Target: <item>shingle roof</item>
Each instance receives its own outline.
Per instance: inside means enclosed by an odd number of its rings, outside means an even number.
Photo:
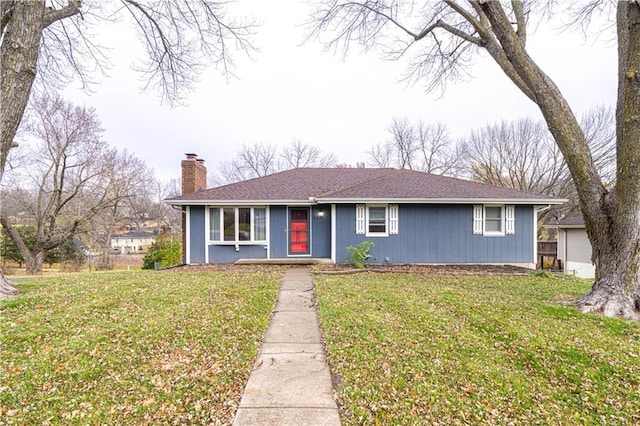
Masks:
[[[578,215],[576,216],[572,216],[561,219],[558,223],[558,227],[562,228],[565,227],[583,227],[585,226],[583,217]]]
[[[293,201],[308,202],[311,197],[321,201],[347,202],[349,200],[376,200],[380,199],[416,201],[423,200],[470,200],[489,200],[532,201],[557,204],[563,201],[551,197],[454,178],[414,171],[383,168],[298,168],[223,186],[166,200],[169,204],[185,204],[215,201],[261,201],[266,203],[281,201]]]
[[[158,234],[157,233],[153,233],[141,231],[131,231],[126,233],[114,235],[113,234],[112,239],[123,238],[152,238],[157,236]]]

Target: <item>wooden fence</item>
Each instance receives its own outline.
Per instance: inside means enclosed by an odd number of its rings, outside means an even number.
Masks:
[[[537,269],[545,269],[545,258],[552,258],[551,269],[556,270],[562,270],[562,265],[561,261],[557,257],[557,241],[538,241],[537,244]],[[549,262],[546,262],[547,267],[549,266]]]

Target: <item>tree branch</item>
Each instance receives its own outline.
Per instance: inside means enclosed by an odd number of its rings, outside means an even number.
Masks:
[[[453,35],[478,46],[484,45],[482,39],[474,37],[440,20],[434,25],[447,31]]]
[[[406,33],[411,36],[416,40],[425,36],[429,31],[425,32],[421,37],[421,35],[424,31],[419,34],[417,34],[407,28],[401,24],[395,19],[388,14],[382,12],[378,9],[370,6],[366,3],[354,2],[345,3],[345,6],[353,6],[360,7],[369,11],[375,14],[384,18]]]
[[[14,5],[15,1],[6,0],[0,2],[0,34],[3,34],[5,29],[11,20],[13,15]]]
[[[474,27],[475,31],[482,36],[486,36],[486,29],[483,28],[481,22],[476,19],[475,17],[453,0],[445,0],[445,3]]]
[[[517,29],[516,33],[521,41],[523,45],[526,45],[527,33],[526,22],[524,10],[524,6],[522,0],[512,0],[511,2],[513,11],[516,19]]]
[[[60,9],[47,8],[44,15],[43,20],[43,29],[55,22],[75,15],[80,13],[80,9],[82,0],[69,0],[67,5]]]
[[[565,159],[573,176],[583,208],[590,217],[596,219],[601,213],[600,204],[606,192],[590,153],[583,133],[578,122],[566,100],[553,82],[537,65],[528,54],[499,2],[488,1],[478,3],[490,21],[494,33],[510,63],[525,84],[536,94],[534,101],[540,109]]]

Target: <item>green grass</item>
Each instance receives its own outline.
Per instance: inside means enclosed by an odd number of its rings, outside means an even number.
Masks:
[[[24,281],[19,298],[0,303],[0,424],[203,424],[230,423],[236,409],[274,305],[281,277],[278,271],[238,272],[169,272],[140,271],[86,274]]]
[[[316,276],[318,301],[331,369],[339,383],[337,389],[343,424],[495,424],[506,425],[555,424],[559,425],[640,424],[640,323],[579,314],[567,301],[587,290],[588,284],[583,281],[541,277],[386,275],[380,273],[341,276]]]

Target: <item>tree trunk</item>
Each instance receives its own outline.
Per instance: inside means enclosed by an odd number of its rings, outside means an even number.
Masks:
[[[601,312],[606,316],[618,316],[630,319],[640,319],[640,289],[639,284],[640,248],[637,224],[640,217],[637,213],[625,216],[620,212],[618,216],[610,219],[608,227],[589,233],[593,249],[593,259],[596,269],[596,275],[594,284],[589,292],[576,300],[576,306],[583,312]]]
[[[45,9],[44,1],[31,1],[15,1],[12,6],[11,16],[0,46],[0,181],[3,174],[10,149],[15,146],[14,139],[15,135],[24,113],[36,74],[37,60],[43,28],[43,20]]]
[[[46,252],[42,250],[40,250],[33,253],[30,253],[29,256],[25,257],[26,265],[26,272],[29,274],[38,274],[42,272],[42,268]]]
[[[593,250],[592,259],[596,268],[596,278],[591,290],[574,303],[584,312],[600,312],[607,316],[619,316],[631,319],[640,319],[640,79],[640,6],[633,2],[620,1],[618,7],[619,80],[617,115],[617,173],[615,185],[611,191],[602,182],[588,148],[588,144],[573,112],[557,87],[529,56],[499,2],[483,2],[481,7],[491,23],[493,30],[513,69],[532,95],[530,97],[538,106],[567,163],[577,190],[588,236]]]
[[[10,224],[7,217],[0,214],[0,223],[9,237],[15,244],[26,263],[27,273],[34,274],[41,272],[42,266],[46,251],[36,242],[36,247],[33,251],[28,248],[18,231]]]
[[[4,275],[0,270],[0,300],[5,299],[14,295],[17,294],[18,290],[14,287]]]
[[[601,207],[605,220],[586,220],[587,229],[593,249],[593,258],[596,268],[596,278],[592,289],[575,303],[583,312],[600,311],[606,316],[621,316],[627,318],[640,318],[640,100],[640,7],[637,3],[620,1],[618,5],[617,23],[619,68],[618,73],[618,95],[616,116],[617,168],[616,183],[611,196],[605,199]]]

